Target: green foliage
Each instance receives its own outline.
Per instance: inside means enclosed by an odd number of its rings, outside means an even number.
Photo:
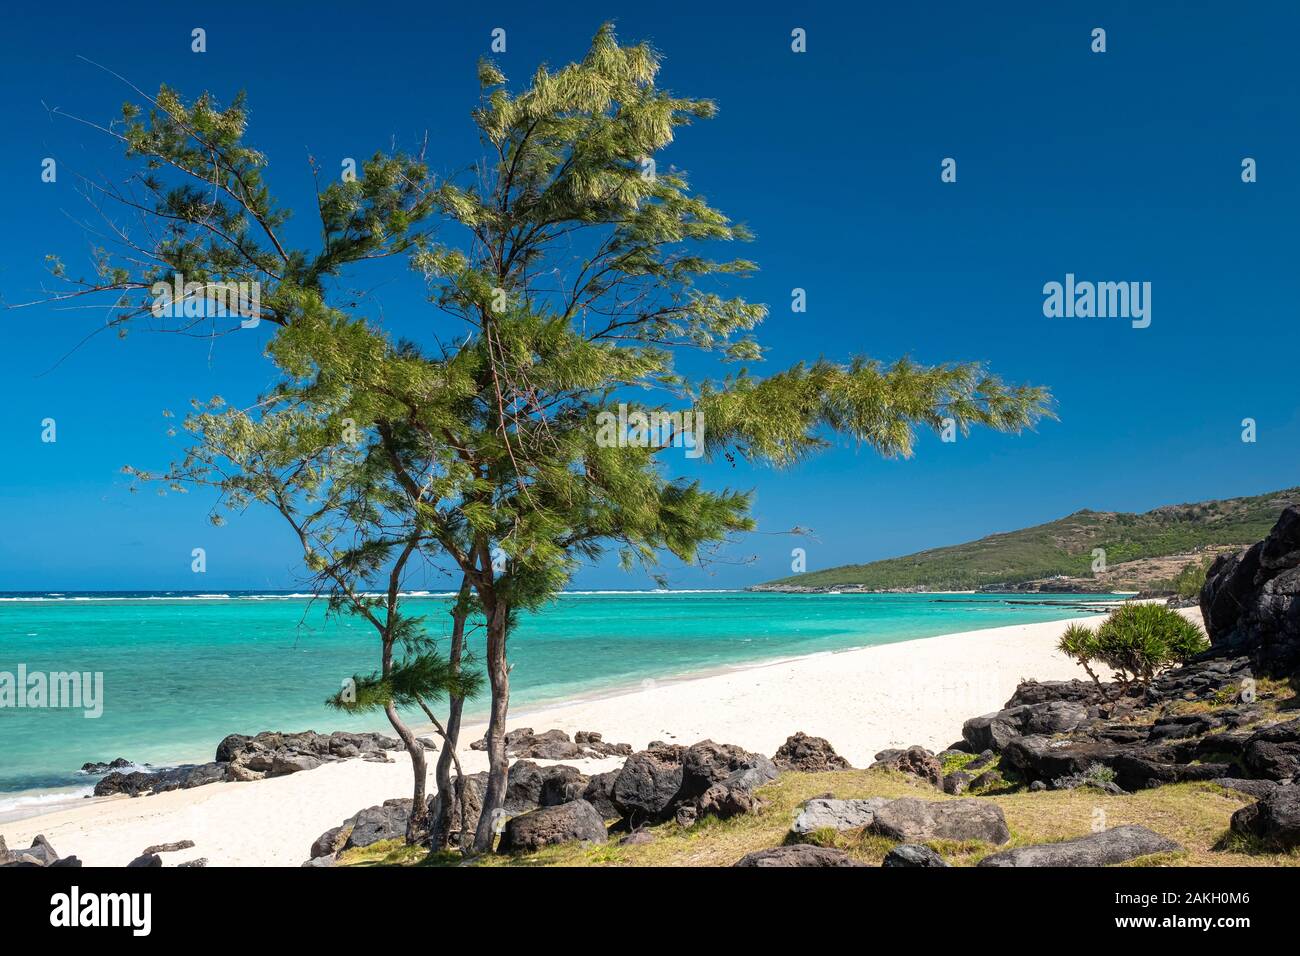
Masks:
[[[1179,596],[1186,599],[1197,599],[1206,581],[1207,573],[1214,559],[1212,556],[1206,556],[1201,561],[1188,563],[1171,583],[1171,589]]]
[[[1199,628],[1176,611],[1162,604],[1139,603],[1126,605],[1113,611],[1095,631],[1079,624],[1069,625],[1058,644],[1058,649],[1076,660],[1086,668],[1095,663],[1104,664],[1116,672],[1122,682],[1149,683],[1160,670],[1183,661],[1209,648],[1208,640]]]
[[[390,703],[400,708],[419,706],[421,702],[438,701],[449,695],[472,699],[480,694],[483,682],[482,673],[454,668],[436,652],[426,652],[392,664],[386,677],[377,671],[365,676],[354,674],[349,687],[327,698],[326,703],[331,707],[350,713],[366,713],[384,710]]]

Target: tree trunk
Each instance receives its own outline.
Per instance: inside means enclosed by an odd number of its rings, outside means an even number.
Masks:
[[[419,843],[427,836],[429,823],[426,790],[427,762],[423,745],[416,737],[414,733],[401,718],[394,704],[390,701],[385,707],[385,712],[392,726],[405,745],[411,758],[414,778],[412,811],[408,820],[406,835],[406,843],[411,844]]]
[[[422,841],[428,834],[428,812],[426,792],[427,763],[424,748],[408,725],[402,719],[394,703],[390,700],[385,706],[385,712],[393,728],[403,742],[411,758],[413,773],[413,800],[406,831],[406,842],[413,845]],[[386,677],[391,676],[393,640],[386,633],[382,655],[382,674]],[[389,619],[394,618],[390,604]]]
[[[439,812],[439,818],[431,822],[433,835],[433,847],[435,851],[449,849],[453,812],[452,795],[458,792],[452,783],[451,771],[454,764],[459,782],[459,798],[461,814],[460,846],[466,845],[466,794],[457,754],[458,740],[464,701],[463,696],[449,695],[448,719],[443,733],[444,745],[436,764],[435,773]],[[467,580],[462,583],[458,599],[451,612],[453,621],[448,654],[448,662],[453,675],[459,674],[464,645],[464,630],[469,609],[468,604],[470,586]]]
[[[487,643],[486,662],[491,691],[491,708],[486,740],[489,761],[488,782],[473,844],[473,853],[480,854],[491,851],[498,816],[504,805],[508,770],[508,759],[505,746],[505,729],[509,698],[509,676],[506,658],[507,608],[504,602],[497,600],[486,601],[487,617]]]

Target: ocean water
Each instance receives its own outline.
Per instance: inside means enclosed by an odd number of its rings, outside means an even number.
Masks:
[[[103,674],[102,716],[87,719],[82,710],[0,706],[0,813],[44,799],[48,791],[81,792],[95,781],[76,772],[83,763],[118,758],[159,765],[212,759],[216,744],[225,734],[278,730],[390,729],[382,714],[348,718],[322,703],[352,673],[369,673],[378,666],[378,641],[370,625],[346,616],[326,619],[324,604],[300,595],[142,595],[0,595],[0,681],[5,673],[98,672]],[[567,593],[540,614],[526,615],[511,638],[512,708],[566,699],[659,679],[765,660],[1078,615],[1082,599],[1104,609],[1106,598],[1057,596],[896,594],[880,595],[803,595],[708,591]],[[447,595],[416,595],[407,598],[410,612],[424,615],[431,635],[447,633]],[[481,653],[481,631],[471,637],[471,651]],[[485,700],[467,705],[469,714],[484,712]]]

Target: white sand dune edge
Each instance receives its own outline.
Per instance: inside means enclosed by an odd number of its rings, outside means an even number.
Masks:
[[[1020,680],[1084,677],[1079,667],[1054,651],[1067,620],[1002,627],[793,659],[663,684],[647,684],[637,691],[519,713],[510,726],[600,731],[606,740],[642,747],[654,738],[688,744],[708,737],[771,755],[790,734],[800,731],[827,738],[855,766],[866,766],[880,749],[917,744],[937,750],[958,739],[964,719],[1000,708]],[[193,839],[195,849],[164,855],[165,866],[203,856],[214,866],[297,866],[307,858],[313,839],[358,810],[410,792],[409,757],[397,753],[392,765],[350,760],[293,775],[249,783],[224,783],[140,798],[114,797],[0,825],[9,847],[27,846],[34,835],[42,832],[62,855],[77,855],[87,866],[122,866],[150,845]],[[465,747],[460,757],[467,773],[486,769],[486,756]],[[570,762],[589,774],[615,768],[620,758]],[[467,725],[461,738],[466,744],[482,736],[483,725]]]

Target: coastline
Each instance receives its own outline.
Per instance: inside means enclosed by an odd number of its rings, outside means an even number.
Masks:
[[[1077,666],[1055,651],[1056,640],[1069,622],[1094,618],[1094,614],[1059,620],[1013,625],[732,666],[720,671],[646,681],[638,689],[597,693],[587,698],[523,708],[511,716],[510,727],[600,731],[606,740],[642,748],[655,739],[687,744],[707,738],[770,754],[796,730],[827,738],[854,766],[866,766],[880,749],[918,744],[937,751],[959,737],[964,719],[999,708],[1021,680],[1083,677]],[[410,772],[407,755],[398,752],[390,764],[353,760],[327,764],[315,770],[248,783],[221,783],[138,798],[114,797],[94,799],[0,824],[9,845],[24,845],[41,832],[64,854],[77,854],[87,865],[122,866],[148,845],[190,839],[197,845],[184,858],[206,857],[211,865],[298,866],[316,836],[364,807],[409,794]],[[466,723],[459,754],[467,774],[486,769],[486,755],[467,746],[484,734],[484,722]],[[622,758],[566,761],[590,775],[618,767]]]

